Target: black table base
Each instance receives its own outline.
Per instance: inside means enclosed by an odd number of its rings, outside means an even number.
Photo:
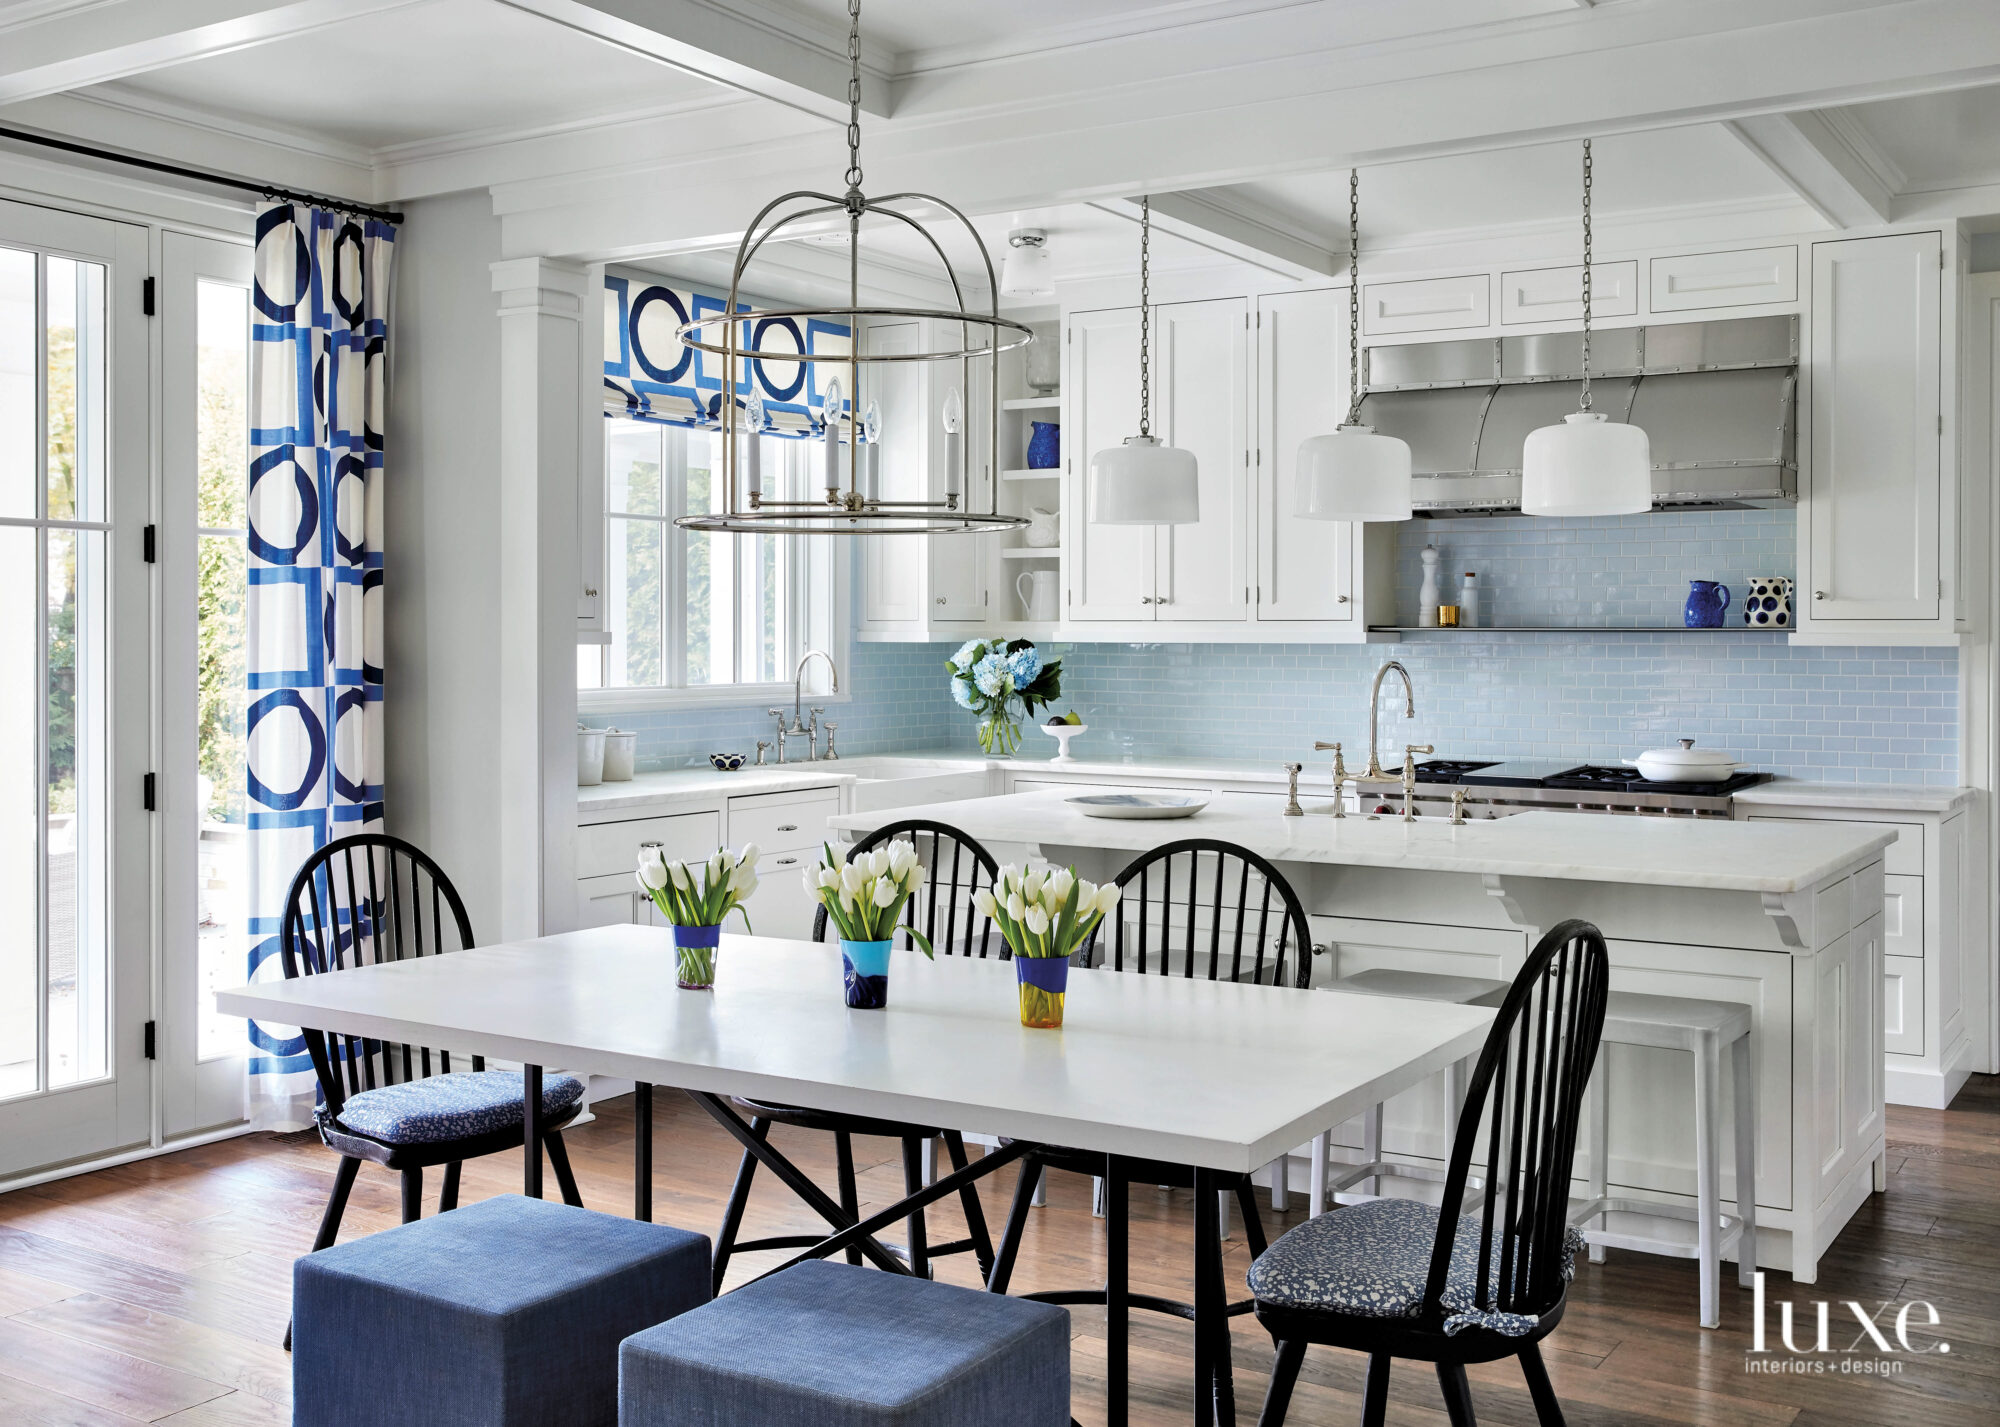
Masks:
[[[708,1092],[688,1092],[730,1135],[827,1223],[833,1232],[761,1277],[854,1248],[885,1272],[911,1273],[905,1258],[875,1237],[881,1231],[1026,1155],[1034,1147],[1026,1141],[1009,1142],[862,1220],[842,1207],[763,1137],[722,1097]],[[1218,1194],[1223,1181],[1219,1172],[1197,1168],[1194,1175],[1194,1347],[1195,1427],[1234,1427],[1236,1416]],[[1128,1417],[1130,1307],[1162,1301],[1134,1297],[1129,1289],[1127,1178],[1115,1157],[1109,1163],[1107,1225],[1110,1248],[1104,1297],[1107,1310],[1107,1420],[1111,1427],[1122,1427]],[[542,1197],[542,1066],[524,1064],[524,1194]],[[635,1219],[652,1221],[652,1084],[635,1085]],[[1053,1303],[1096,1296],[1054,1292],[1023,1296]]]

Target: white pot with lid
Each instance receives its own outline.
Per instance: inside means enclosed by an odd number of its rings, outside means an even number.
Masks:
[[[1628,765],[1636,767],[1647,781],[1689,783],[1721,782],[1733,775],[1739,766],[1735,760],[1713,750],[1696,750],[1694,739],[1680,739],[1678,747],[1645,751],[1635,758],[1624,760]]]

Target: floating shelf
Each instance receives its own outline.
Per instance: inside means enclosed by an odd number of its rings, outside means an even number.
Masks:
[[[1789,634],[1795,632],[1793,627],[1730,625],[1718,627],[1648,626],[1403,626],[1370,625],[1369,631],[1383,633],[1436,633],[1459,634],[1508,633],[1564,634],[1596,633],[1751,634]]]
[[[1006,470],[1001,473],[1001,479],[1005,482],[1051,480],[1060,479],[1063,473],[1060,468],[1048,468],[1042,469],[1024,468],[1013,470]]]
[[[1004,549],[1000,553],[1002,558],[1019,560],[1036,559],[1055,559],[1060,557],[1060,547],[1046,547],[1034,548],[1019,547]]]
[[[1047,410],[1059,410],[1061,403],[1061,395],[1048,395],[1007,399],[1002,401],[1001,408],[1007,411]]]

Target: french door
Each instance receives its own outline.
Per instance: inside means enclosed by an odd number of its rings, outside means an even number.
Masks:
[[[153,679],[150,580],[145,551],[150,495],[148,352],[143,310],[149,242],[139,226],[0,201],[0,1104],[0,1177],[146,1144],[151,1138],[152,1081],[144,1043],[151,999],[152,829],[146,806]]]
[[[162,486],[158,546],[161,608],[160,774],[162,969],[157,1033],[163,1133],[167,1138],[237,1124],[245,1117],[247,1040],[245,1021],[216,1012],[213,991],[241,985],[248,976],[245,715],[246,508],[252,251],[248,246],[169,232],[161,240]]]

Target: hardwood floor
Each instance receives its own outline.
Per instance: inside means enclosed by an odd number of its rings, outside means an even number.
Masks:
[[[307,1135],[238,1139],[0,1196],[0,1422],[10,1427],[113,1427],[143,1421],[190,1427],[274,1427],[289,1421],[289,1359],[279,1346],[288,1315],[290,1261],[310,1246],[335,1160]],[[1719,1331],[1696,1328],[1693,1263],[1615,1252],[1604,1266],[1580,1264],[1566,1320],[1544,1347],[1555,1386],[1574,1427],[1992,1427],[2000,1415],[2000,1077],[1979,1077],[1946,1113],[1890,1108],[1889,1191],[1872,1199],[1823,1260],[1820,1283],[1807,1288],[1773,1274],[1769,1330],[1776,1343],[1778,1302],[1793,1302],[1804,1342],[1819,1299],[1834,1304],[1833,1346],[1843,1349],[1862,1335],[1842,1301],[1855,1298],[1880,1315],[1892,1343],[1895,1305],[1918,1298],[1936,1306],[1938,1327],[1912,1316],[1912,1342],[1951,1350],[1893,1355],[1893,1377],[1750,1373],[1751,1294],[1726,1287]],[[737,1162],[730,1141],[695,1105],[668,1091],[656,1103],[657,1218],[712,1232]],[[1102,1223],[1088,1215],[1088,1181],[1054,1175],[1048,1207],[1034,1214],[1014,1282],[1019,1291],[1090,1283],[1101,1273]],[[1132,1190],[1134,1289],[1188,1297],[1191,1216],[1187,1193]],[[1136,1314],[1133,1423],[1185,1424],[1191,1397],[1188,1324]],[[586,1202],[604,1211],[630,1213],[630,1099],[599,1107],[599,1119],[568,1136]],[[1289,1421],[1303,1427],[1359,1421],[1362,1359],[1311,1349]],[[1080,1308],[1074,1316],[1075,1415],[1086,1424],[1102,1422],[1103,1314]],[[1517,1369],[1500,1364],[1471,1370],[1480,1422],[1502,1427],[1536,1420]],[[348,1209],[342,1239],[395,1225],[401,1204],[395,1177],[365,1168]],[[1410,1363],[1392,1381],[1389,1423],[1441,1427],[1446,1421],[1434,1375]],[[1268,1337],[1250,1320],[1235,1321],[1239,1420],[1254,1422],[1271,1353]],[[790,1197],[761,1175],[744,1236],[817,1226]],[[901,1166],[891,1142],[858,1144],[863,1200],[878,1204],[900,1197]],[[466,1165],[463,1199],[519,1191],[519,1157],[509,1154]],[[775,1140],[830,1186],[831,1137],[777,1130]],[[997,1229],[1014,1182],[1011,1168],[984,1184],[989,1218]],[[951,1200],[933,1219],[933,1237],[956,1237],[963,1225]],[[947,1281],[976,1283],[970,1258],[958,1255],[939,1267]],[[760,1254],[732,1265],[731,1284],[751,1278],[772,1260]],[[1248,1257],[1239,1230],[1226,1266],[1239,1287]]]

